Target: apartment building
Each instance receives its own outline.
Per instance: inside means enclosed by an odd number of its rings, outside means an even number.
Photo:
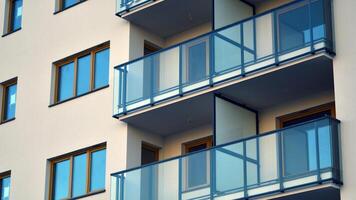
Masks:
[[[352,0],[35,0],[0,0],[0,114],[0,200],[60,200],[64,199],[113,200],[213,200],[244,199],[309,200],[356,200],[356,178],[353,172],[356,166],[354,145],[356,124],[356,108],[352,105],[356,100],[354,77],[356,73],[355,26],[353,20],[356,2]]]

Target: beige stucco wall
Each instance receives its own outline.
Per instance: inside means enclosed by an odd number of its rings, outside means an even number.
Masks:
[[[253,11],[252,7],[245,3],[241,1],[231,0],[214,0],[214,28],[217,29],[228,25],[244,19],[252,16],[253,15]]]
[[[355,105],[356,99],[356,85],[355,83],[356,69],[355,65],[356,61],[356,49],[355,51],[356,42],[355,38],[356,32],[356,26],[352,25],[352,23],[355,13],[356,1],[352,0],[334,0],[334,26],[336,51],[336,55],[334,59],[334,74],[336,106],[336,115],[339,120],[341,120],[341,129],[343,172],[343,178],[344,184],[341,189],[342,200],[354,200],[356,196],[356,178],[355,171],[356,167],[355,146],[356,137],[355,133],[356,127],[356,109]]]
[[[206,23],[192,28],[181,33],[177,33],[176,35],[171,36],[166,39],[165,47],[168,47],[178,43],[183,42],[192,38],[199,36],[208,32],[212,31],[212,27],[211,23]]]
[[[185,41],[211,31],[211,23],[205,23],[192,28],[181,33],[177,33],[174,35],[167,38],[163,38],[144,29],[134,24],[130,24],[130,48],[129,46],[130,52],[130,60],[141,57],[143,56],[144,42],[145,40],[154,44],[162,48],[166,48]]]
[[[256,13],[258,14],[269,10],[277,7],[290,2],[295,1],[293,0],[272,0],[268,1],[262,1],[256,5]]]
[[[212,135],[213,135],[213,130],[211,125],[207,124],[190,130],[175,134],[172,135],[164,138],[164,150],[162,151],[163,157],[164,158],[168,158],[181,155],[183,153],[182,150],[182,144],[188,142],[205,137]]]
[[[129,168],[136,167],[141,165],[141,148],[142,142],[148,143],[158,147],[158,148],[162,148],[163,146],[163,138],[159,135],[148,132],[136,127],[128,125],[127,146],[127,168]]]
[[[85,199],[109,199],[110,173],[126,168],[126,125],[111,117],[112,115],[113,69],[114,65],[121,63],[128,59],[129,31],[129,24],[115,15],[115,0],[90,0],[53,16],[55,5],[54,1],[23,1],[23,13],[22,30],[5,37],[0,37],[0,82],[18,76],[18,82],[16,120],[0,125],[0,173],[11,169],[11,200],[38,200],[45,199],[46,191],[46,180],[48,180],[47,159],[103,142],[107,142],[106,192]],[[110,55],[110,87],[65,103],[49,108],[52,62],[63,58],[109,40],[111,44]],[[0,32],[3,33],[2,26],[5,12],[0,12]],[[5,1],[0,1],[0,11],[4,10]]]

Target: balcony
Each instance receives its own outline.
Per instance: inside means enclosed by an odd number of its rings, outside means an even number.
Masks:
[[[299,191],[299,199],[328,199],[338,195],[338,185],[342,184],[339,142],[339,121],[329,117],[323,117],[318,119],[290,126],[285,128],[217,146],[209,149],[192,153],[112,174],[111,185],[111,200],[130,200],[149,199],[153,200],[166,199],[243,199],[264,196],[271,198],[281,192],[292,190]],[[326,186],[321,189],[311,190],[304,193],[300,193],[305,189],[319,186],[323,184]]]
[[[294,2],[222,28],[201,36],[120,65],[115,68],[114,105],[114,117],[116,117],[163,102],[215,86],[225,84],[233,80],[239,79],[268,70],[268,69],[295,61],[301,61],[318,53],[322,53],[328,58],[334,54],[333,47],[331,12],[330,0],[303,0]]]

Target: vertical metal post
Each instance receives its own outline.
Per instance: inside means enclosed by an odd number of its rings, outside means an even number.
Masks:
[[[246,156],[246,141],[243,141],[243,168],[244,172],[243,170],[244,176],[244,197],[246,200],[248,196],[247,187],[247,163],[246,159],[247,161]]]
[[[126,95],[127,91],[127,76],[128,70],[127,72],[127,67],[125,64],[124,68],[123,83],[123,101],[122,99],[123,107],[123,113],[125,114],[127,110],[126,106],[128,105],[126,105],[127,103],[126,104],[127,100],[126,102],[127,98],[126,100],[127,96],[126,98],[127,93]]]
[[[316,147],[316,154],[317,170],[317,179],[318,183],[321,183],[321,178],[320,163],[320,159],[319,138],[319,132],[317,124],[317,122],[314,122],[315,135]]]
[[[215,53],[214,48],[215,50],[214,34],[211,34],[209,37],[209,58],[210,56],[209,63],[209,84],[211,88],[213,85],[213,77],[215,73]]]
[[[114,175],[116,181],[116,185],[115,190],[116,190],[114,200],[119,200],[120,195],[122,191],[121,190],[121,179],[120,175]]]
[[[179,178],[178,185],[178,200],[182,200],[182,175],[183,177],[182,168],[182,160],[181,156],[178,160],[179,164],[178,169],[179,167],[178,177],[179,175],[178,180]]]
[[[309,17],[308,16],[309,22],[310,38],[310,44],[311,52],[314,52],[314,42],[313,29],[312,18],[311,14],[312,16],[312,12],[311,5],[312,7],[312,2],[313,1],[309,0],[308,5],[309,3],[308,7]]]
[[[253,20],[253,34],[254,50],[254,61],[256,64],[257,60],[257,45],[256,30],[256,17],[254,17]]]
[[[339,137],[338,129],[337,132],[334,132],[333,127],[333,121],[330,117],[328,123],[329,123],[330,141],[330,150],[331,162],[332,176],[334,180],[337,178],[336,182],[340,182],[342,178],[342,175],[340,170],[341,168],[340,156]]]
[[[123,174],[121,175],[120,176],[120,180],[121,178],[120,185],[120,200],[124,200],[124,179],[125,179]]]
[[[119,110],[122,105],[123,105],[122,99],[123,95],[122,97],[123,87],[123,73],[124,73],[122,69],[121,68],[118,68],[114,70],[118,70],[119,76],[120,77],[115,77],[114,79],[118,78],[119,79],[114,81],[118,83],[117,91],[118,89],[118,100],[117,104],[118,114],[120,114]]]
[[[278,67],[279,63],[279,58],[278,37],[278,28],[277,15],[276,11],[273,11],[272,16],[273,14],[273,46],[274,46],[273,50],[274,48],[275,63]]]
[[[244,59],[244,48],[245,50],[244,43],[244,32],[243,23],[241,23],[240,26],[240,32],[241,48],[241,72],[242,76],[245,76]]]
[[[277,147],[278,153],[278,171],[280,186],[280,191],[284,192],[284,188],[283,171],[283,155],[282,150],[283,152],[282,141],[282,136],[283,132],[277,132],[278,148]]]
[[[150,102],[151,106],[154,105],[154,98],[153,100],[154,94],[155,77],[156,78],[154,75],[155,73],[154,74],[155,66],[155,60],[154,62],[155,55],[151,56],[147,59],[151,59],[150,62],[151,63],[150,68],[151,68],[150,73],[150,78],[151,76],[150,83]]]
[[[181,96],[183,96],[183,90],[182,92],[183,86],[183,49],[181,44],[179,47],[179,86],[178,84],[179,94]]]
[[[210,199],[213,199],[214,198],[214,194],[216,193],[215,187],[215,183],[216,177],[215,178],[216,173],[215,166],[215,149],[208,150],[210,151]]]
[[[256,152],[257,156],[256,154],[257,160],[257,182],[259,185],[261,181],[260,178],[260,154],[259,150],[260,150],[259,146],[260,144],[260,140],[259,142],[260,138],[258,136],[256,139]]]

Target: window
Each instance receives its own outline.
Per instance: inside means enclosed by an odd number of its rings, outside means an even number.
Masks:
[[[209,154],[207,151],[203,151],[203,152],[195,154],[189,156],[184,158],[183,161],[184,165],[183,172],[185,176],[183,180],[184,184],[184,190],[188,190],[199,187],[209,184],[210,169],[209,168]],[[203,138],[197,140],[191,141],[183,144],[183,153],[185,154],[199,151],[213,147],[212,146],[212,137],[211,136]]]
[[[97,90],[104,87],[108,85],[109,69],[109,43],[103,44],[70,57],[55,63],[56,73],[55,99],[54,100],[55,103],[64,101],[72,98],[78,96]]]
[[[80,197],[104,191],[105,187],[105,179],[106,157],[106,150],[105,145],[98,145],[98,146],[83,150],[63,156],[60,156],[60,158],[51,160],[51,175],[50,198],[52,200],[57,200]]]
[[[155,162],[159,160],[159,148],[153,145],[146,143],[142,143],[141,150],[141,165],[144,165]]]
[[[17,78],[13,79],[12,79],[1,84],[2,94],[2,107],[1,112],[2,110],[1,121],[2,123],[5,122],[15,119],[16,104],[17,94],[16,96],[17,88]]]
[[[59,0],[57,1],[58,3],[58,9],[56,10],[61,11],[74,6],[86,0]]]
[[[10,198],[10,172],[7,172],[0,174],[0,200],[9,200]]]
[[[22,21],[22,10],[23,6],[22,0],[8,0],[7,7],[7,29],[5,34],[7,34],[18,30],[21,29]]]

